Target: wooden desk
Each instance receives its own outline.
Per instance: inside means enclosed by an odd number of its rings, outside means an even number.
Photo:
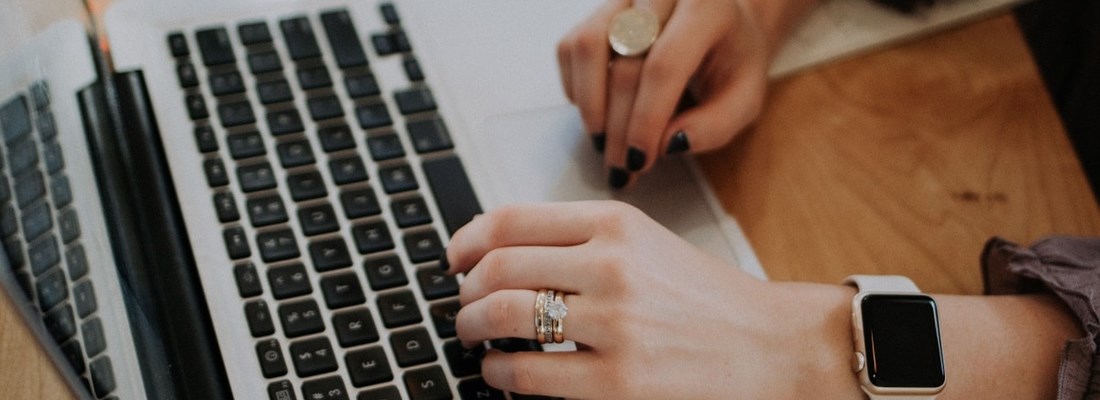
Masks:
[[[852,272],[906,274],[928,292],[980,294],[978,257],[984,241],[994,234],[1025,243],[1049,233],[1100,235],[1100,213],[1012,16],[1002,16],[907,45],[811,70],[773,84],[766,110],[755,127],[726,149],[699,158],[726,207],[740,222],[771,279],[836,282]],[[55,373],[34,346],[5,299],[0,303],[0,390],[9,398],[64,398]]]

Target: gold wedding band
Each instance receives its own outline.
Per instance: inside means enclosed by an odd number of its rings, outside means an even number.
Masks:
[[[630,57],[644,54],[655,41],[660,29],[658,15],[646,8],[632,7],[621,11],[614,16],[609,27],[608,37],[611,48],[619,55]]]
[[[535,313],[534,320],[536,340],[541,344],[550,343],[560,343],[564,342],[564,318],[567,314],[568,310],[563,301],[564,293],[557,291],[545,289],[540,289],[537,295],[535,303]]]

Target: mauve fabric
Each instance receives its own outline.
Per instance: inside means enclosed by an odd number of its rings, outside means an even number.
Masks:
[[[1100,399],[1100,358],[1097,354],[1098,340],[1100,333],[1100,238],[1061,236],[1051,236],[1038,241],[1029,247],[1024,247],[997,237],[990,239],[983,250],[982,265],[985,293],[989,295],[1049,292],[1060,298],[1077,317],[1086,333],[1084,337],[1068,341],[1065,346],[1058,378],[1058,400]]]

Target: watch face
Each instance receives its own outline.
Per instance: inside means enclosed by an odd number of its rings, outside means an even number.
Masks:
[[[868,373],[871,383],[879,387],[916,388],[933,388],[941,386],[946,380],[942,356],[936,305],[931,297],[923,295],[871,295],[863,298],[861,305],[865,344],[865,351]]]

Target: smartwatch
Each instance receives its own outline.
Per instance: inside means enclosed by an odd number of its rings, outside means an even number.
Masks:
[[[852,301],[852,321],[854,348],[852,368],[859,376],[862,389],[872,400],[921,400],[934,399],[944,388],[946,378],[936,301],[931,297],[921,293],[915,284],[904,276],[853,275],[845,279],[844,284],[856,287],[859,291]]]

